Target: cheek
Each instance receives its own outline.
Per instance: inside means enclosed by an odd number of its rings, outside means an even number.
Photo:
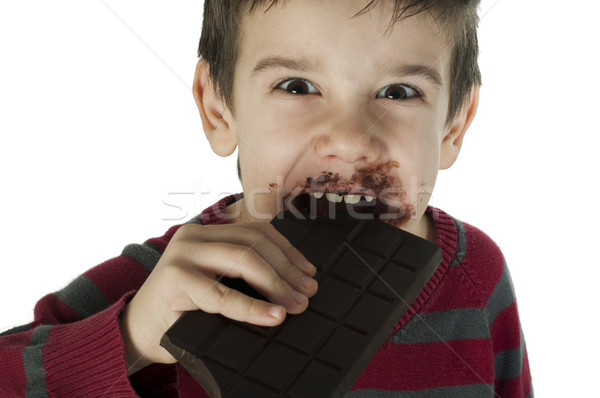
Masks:
[[[240,164],[245,189],[264,189],[277,182],[278,178],[284,178],[299,156],[300,151],[306,144],[303,139],[306,135],[301,134],[297,131],[298,121],[293,119],[289,120],[276,115],[261,113],[245,120],[240,120],[238,124],[245,127],[238,134]]]
[[[403,163],[408,167],[410,165],[416,169],[423,170],[423,169],[436,168],[439,162],[440,144],[440,132],[433,114],[423,111],[418,111],[412,112],[401,110],[381,121],[377,134],[390,151],[390,157]]]
[[[303,137],[307,137],[307,133],[315,119],[314,115],[307,111],[305,106],[299,106],[298,101],[292,101],[288,99],[278,101],[257,101],[253,105],[248,107],[243,119],[239,118],[239,125],[244,127],[244,135],[254,142],[259,146],[258,150],[269,153],[293,150],[302,141]]]
[[[431,193],[433,189],[439,168],[439,155],[440,151],[439,144],[435,139],[430,136],[416,137],[417,143],[412,152],[412,156],[411,161],[406,166],[410,168],[411,176],[411,187],[410,185],[411,201],[414,203],[419,195]]]
[[[425,112],[421,113],[416,112],[410,116],[404,115],[389,118],[382,123],[380,134],[389,151],[388,156],[400,164],[399,172],[407,200],[412,203],[416,203],[418,196],[428,192],[431,193],[436,180],[439,167],[440,151],[439,132],[434,118]]]

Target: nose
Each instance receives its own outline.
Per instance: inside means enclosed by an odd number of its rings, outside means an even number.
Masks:
[[[335,117],[329,118],[330,122],[325,125],[315,141],[315,151],[320,157],[329,161],[334,160],[339,160],[347,164],[368,163],[380,160],[382,153],[382,144],[376,133],[376,121],[371,121],[369,117],[360,114],[349,112],[344,113],[338,112]]]

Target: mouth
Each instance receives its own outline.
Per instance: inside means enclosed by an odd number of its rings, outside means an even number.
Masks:
[[[291,211],[297,217],[311,218],[324,217],[335,219],[336,215],[342,212],[356,219],[380,219],[396,226],[400,225],[414,213],[413,206],[406,202],[406,193],[399,178],[393,175],[393,170],[400,167],[397,161],[391,160],[387,162],[356,169],[354,173],[348,178],[330,171],[323,171],[317,177],[309,177],[297,184],[295,188],[283,198],[283,208]]]
[[[304,191],[295,195],[288,195],[284,200],[284,207],[288,210],[300,213],[295,215],[313,219],[320,217],[327,217],[331,219],[335,219],[336,214],[345,213],[354,218],[361,219],[369,219],[396,220],[404,218],[407,213],[407,206],[388,203],[385,199],[372,192],[368,193],[340,191],[320,191],[319,190],[310,192]]]

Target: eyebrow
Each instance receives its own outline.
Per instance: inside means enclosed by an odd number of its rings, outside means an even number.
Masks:
[[[305,72],[319,68],[319,64],[316,60],[312,60],[304,58],[291,58],[276,56],[271,56],[260,59],[253,68],[252,74],[255,75],[268,70],[268,69],[283,68]]]
[[[423,65],[417,64],[407,64],[402,63],[391,66],[393,67],[386,70],[386,72],[392,75],[399,76],[420,76],[424,77],[437,87],[442,87],[442,79],[440,73],[434,68]]]
[[[304,72],[314,70],[319,68],[319,61],[302,58],[291,58],[276,56],[269,56],[260,59],[253,68],[252,75],[256,75],[269,69],[282,68]],[[424,77],[437,87],[442,87],[442,79],[440,73],[434,68],[419,64],[410,64],[401,63],[393,65],[391,68],[385,68],[387,73],[396,76],[420,76]]]

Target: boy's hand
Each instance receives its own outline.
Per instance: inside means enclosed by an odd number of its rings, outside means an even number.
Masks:
[[[203,226],[195,224],[184,225],[176,232],[153,271],[121,315],[121,331],[125,345],[125,356],[130,374],[152,363],[174,363],[175,359],[158,344],[162,336],[184,311],[199,309],[209,313],[220,313],[228,318],[265,326],[275,326],[283,321],[286,311],[293,314],[302,312],[307,308],[308,298],[316,293],[317,283],[312,277],[317,269],[268,222],[249,222],[236,224]],[[218,282],[220,276],[243,279],[262,295],[268,298],[271,303],[249,297]]]

